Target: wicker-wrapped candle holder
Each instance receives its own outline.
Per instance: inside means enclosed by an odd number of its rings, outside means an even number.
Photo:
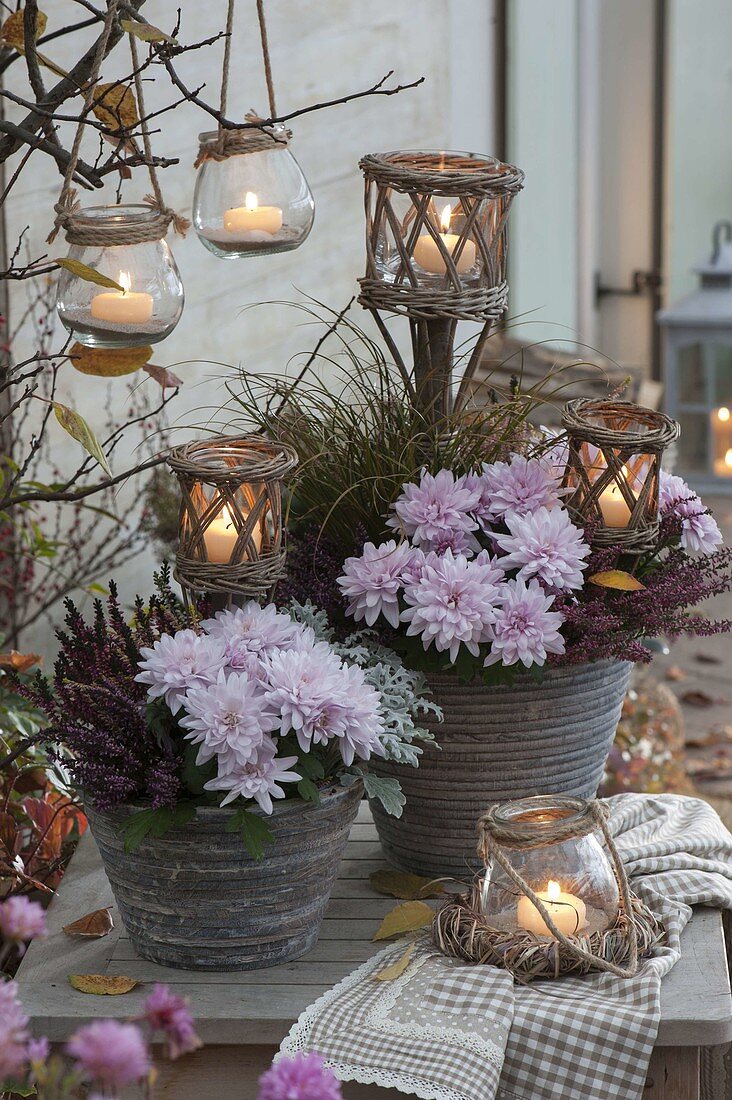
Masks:
[[[563,484],[569,490],[565,504],[584,521],[592,524],[591,544],[599,547],[620,546],[629,553],[642,553],[656,546],[659,528],[659,474],[663,452],[679,437],[679,424],[665,414],[625,401],[578,399],[566,404],[563,414],[563,424],[568,440],[568,457]]]
[[[665,935],[663,927],[647,906],[631,892],[624,866],[610,834],[604,809],[598,801],[540,796],[511,803],[520,810],[526,804],[526,813],[517,813],[513,825],[500,820],[494,806],[480,819],[478,851],[490,870],[477,878],[467,893],[453,897],[434,916],[432,938],[444,954],[475,964],[487,964],[503,968],[522,981],[599,971],[629,978],[637,974],[640,962]],[[571,901],[545,901],[516,868],[536,851],[589,837],[598,830],[603,837],[617,882],[617,902],[607,923],[590,920],[572,934],[562,930],[560,923],[567,927],[569,911],[580,921],[581,892],[588,900],[592,892],[591,874],[580,875],[570,886],[576,893],[563,892],[557,896]],[[500,872],[512,887],[518,921],[492,914],[488,893],[493,887],[491,877]],[[552,813],[559,801],[561,812]],[[529,823],[535,818],[536,830]]]
[[[360,304],[371,310],[381,310],[422,320],[461,320],[485,321],[500,318],[507,305],[506,262],[506,222],[513,197],[523,186],[523,171],[493,158],[471,153],[402,151],[367,155],[359,162],[365,178],[366,246],[366,274],[360,281]]]
[[[177,476],[181,489],[179,548],[176,557],[174,575],[189,600],[194,601],[202,594],[224,594],[239,600],[267,598],[284,572],[285,558],[282,513],[282,481],[297,466],[297,454],[289,445],[268,440],[258,435],[219,437],[190,443],[172,450],[167,463]]]

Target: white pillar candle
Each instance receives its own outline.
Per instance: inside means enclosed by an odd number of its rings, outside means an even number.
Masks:
[[[613,483],[603,490],[598,501],[602,514],[604,526],[611,528],[628,528],[631,516],[631,510],[617,485]]]
[[[728,448],[723,458],[714,460],[714,470],[716,475],[722,477],[732,478],[732,448]]]
[[[465,241],[460,255],[455,258],[454,253],[460,238],[459,234],[449,233],[451,207],[449,203],[442,211],[441,222],[440,240],[448,253],[452,256],[457,272],[462,275],[474,266],[476,258],[476,244],[470,240]],[[435,239],[430,234],[422,234],[414,245],[413,256],[416,263],[425,270],[434,274],[444,274],[447,269],[446,262]]]
[[[272,236],[278,233],[282,227],[283,219],[282,209],[276,206],[259,206],[257,194],[247,191],[245,198],[245,205],[227,209],[224,214],[224,228],[228,232],[239,237],[255,232]]]
[[[225,504],[221,511],[209,525],[204,533],[204,540],[208,562],[220,564],[228,564],[238,537],[238,533],[228,508]],[[252,540],[258,553],[261,551],[261,532],[258,524],[252,532]]]
[[[131,281],[129,273],[121,272],[118,281],[123,289],[100,293],[93,297],[91,303],[91,316],[98,320],[130,324],[143,324],[150,320],[153,312],[153,297],[145,292],[131,292]]]
[[[576,934],[582,930],[586,923],[586,907],[581,898],[562,890],[558,882],[549,879],[546,891],[537,893],[538,898],[544,903],[549,915],[559,931],[568,936]],[[554,937],[535,904],[527,897],[522,895],[519,899],[517,909],[517,920],[519,927],[536,935]]]

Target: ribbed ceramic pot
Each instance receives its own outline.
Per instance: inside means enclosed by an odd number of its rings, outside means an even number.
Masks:
[[[451,875],[463,877],[476,867],[477,819],[490,804],[535,794],[565,793],[581,797],[595,797],[616,731],[632,665],[624,662],[603,661],[591,664],[547,670],[540,684],[528,675],[518,676],[511,687],[463,683],[449,672],[429,677],[434,701],[443,708],[444,721],[424,720],[434,733],[440,748],[426,748],[417,769],[373,758],[369,768],[377,775],[397,778],[407,799],[402,818],[388,817],[377,803],[370,804],[388,862],[401,869],[432,877]]]
[[[218,971],[259,969],[298,958],[314,946],[362,794],[361,784],[350,788],[334,787],[322,793],[319,807],[296,799],[275,803],[273,815],[266,819],[275,839],[258,862],[246,850],[238,832],[225,832],[234,810],[216,807],[200,807],[193,821],[160,837],[147,837],[135,851],[125,854],[121,825],[139,807],[125,806],[108,813],[85,807],[119,910],[132,944],[139,955],[160,964],[184,969]]]

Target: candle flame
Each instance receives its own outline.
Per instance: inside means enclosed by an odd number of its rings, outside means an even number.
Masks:
[[[252,211],[256,210],[258,207],[258,198],[256,193],[248,191],[245,196],[245,206],[247,210]]]
[[[561,892],[561,888],[559,883],[553,880],[549,880],[547,886],[547,896],[550,902],[554,902],[559,899]]]
[[[717,409],[717,416],[719,421],[726,422],[730,420],[730,409],[724,406]]]
[[[125,294],[129,292],[131,288],[131,278],[129,273],[125,272],[120,272],[118,281],[120,286],[122,287],[122,294]]]
[[[218,520],[222,522],[226,528],[233,526],[233,520],[228,507],[225,503],[218,515]]]
[[[452,212],[451,204],[448,203],[443,209],[441,213],[440,223],[441,225],[441,232],[446,233],[449,231]]]
[[[725,458],[725,464],[728,468],[732,469],[732,448],[730,448],[726,451]]]

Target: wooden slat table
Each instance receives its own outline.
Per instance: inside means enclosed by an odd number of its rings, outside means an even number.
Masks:
[[[205,1048],[175,1064],[162,1063],[158,1096],[189,1100],[212,1096],[254,1097],[256,1080],[270,1062],[276,1048],[303,1009],[382,946],[370,941],[380,922],[397,901],[375,894],[369,883],[369,873],[386,865],[365,804],[354,826],[318,943],[305,958],[283,966],[252,972],[222,974],[172,970],[137,958],[123,929],[92,838],[85,835],[49,911],[49,937],[32,943],[18,973],[22,999],[36,1034],[46,1034],[54,1043],[66,1040],[79,1025],[99,1016],[124,1018],[136,1014],[153,981],[163,981],[189,998]],[[682,936],[683,957],[662,985],[662,1019],[645,1095],[649,1100],[696,1100],[699,1094],[699,1048],[724,1044],[732,1040],[732,1005],[720,912],[699,908]],[[72,990],[66,977],[71,973],[125,974],[145,984],[121,997],[95,997]],[[61,928],[94,909],[113,906],[116,928],[101,940],[69,939]],[[348,1084],[343,1089],[348,1100],[376,1100],[400,1095],[392,1090]]]

